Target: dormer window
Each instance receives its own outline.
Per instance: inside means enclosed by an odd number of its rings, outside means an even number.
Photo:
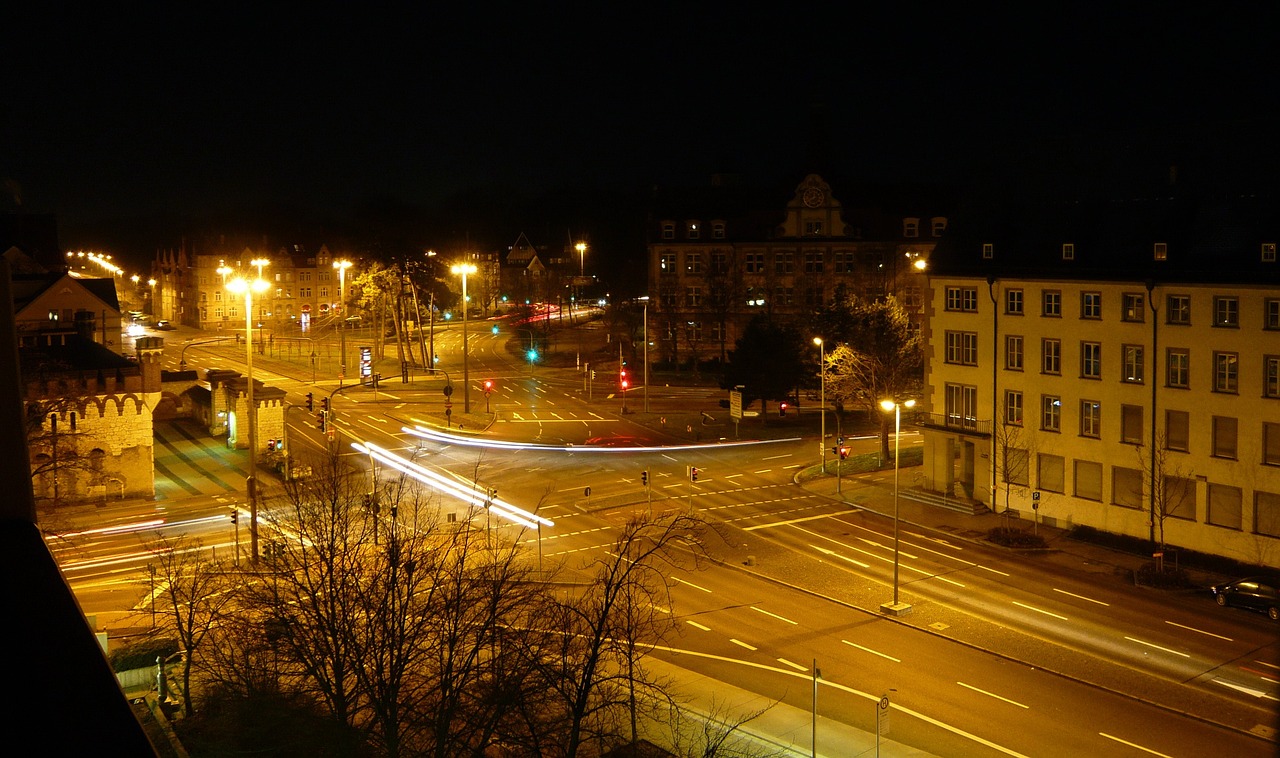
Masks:
[[[1073,261],[1075,256],[1074,243],[1064,243],[1062,246],[1062,259],[1065,261]]]
[[[917,238],[919,235],[919,218],[906,218],[903,220],[904,228],[904,237],[909,238]]]
[[[931,232],[933,237],[941,237],[947,226],[947,219],[944,217],[933,217],[931,220]]]
[[[725,223],[722,221],[712,222],[712,237],[715,239],[724,239],[726,235]]]
[[[686,238],[692,240],[700,238],[700,224],[696,221],[691,221],[687,223],[686,232]]]
[[[822,236],[824,232],[823,222],[819,220],[806,220],[804,223],[804,234],[807,236]]]
[[[1154,259],[1158,261],[1163,261],[1167,259],[1167,243],[1160,242],[1158,243],[1154,243]]]
[[[675,227],[674,223],[668,222],[664,222],[662,225],[662,239],[667,240],[671,240],[675,238]]]
[[[993,243],[984,243],[982,246],[982,255],[983,259],[992,259],[994,254],[994,248]]]
[[[1261,260],[1264,262],[1276,262],[1276,243],[1263,243],[1261,247]]]

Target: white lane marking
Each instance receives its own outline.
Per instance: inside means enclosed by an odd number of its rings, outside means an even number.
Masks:
[[[1179,655],[1186,658],[1190,658],[1189,654],[1163,647],[1149,642],[1126,636],[1124,639],[1128,640],[1132,642],[1148,646],[1155,649],[1172,654]]]
[[[840,515],[837,513],[831,513],[829,514],[819,515],[772,523],[743,527],[744,531],[753,531],[758,529],[778,527],[815,520],[831,518]]]
[[[372,415],[367,417],[370,421],[374,421],[379,423],[384,424],[388,423],[388,420],[384,418],[379,416],[374,416]]]
[[[751,651],[756,651],[758,648],[747,643],[733,638],[731,638],[730,641],[732,643],[740,646]]]
[[[1163,758],[1171,758],[1171,756],[1122,739],[1106,733],[1100,732],[1098,734],[1103,737],[1156,756],[1160,756]]]
[[[837,558],[856,565],[862,568],[869,568],[871,564],[867,564],[846,556],[841,555],[829,549],[814,545],[810,545],[810,547],[826,555]]]
[[[1014,601],[1014,604],[1023,608],[1034,611],[1057,618],[1064,621],[1068,620],[1067,617],[1045,610],[1016,601]]]
[[[1109,607],[1110,603],[1098,600],[1081,595],[1056,588],[1054,588],[1054,591],[1059,593],[1090,602]]]
[[[775,460],[777,459],[793,457],[792,454],[779,454],[781,455],[767,456],[762,458],[761,460]]]
[[[1167,624],[1183,629],[1200,633],[1226,641],[1234,641],[1232,638],[1221,635],[1196,628],[1165,620]]]
[[[963,682],[957,681],[958,685],[971,690],[1019,707],[1029,710],[1029,706],[1021,703],[995,694],[973,686]]]
[[[1273,664],[1265,661],[1259,660],[1255,660],[1255,662],[1265,667],[1276,669],[1280,669],[1280,665]]]
[[[778,658],[777,660],[785,665],[789,666],[799,671],[806,672],[810,670],[806,667],[783,658]]]
[[[762,470],[757,470],[752,473],[758,475],[770,473],[773,469],[760,469]]]
[[[1009,573],[997,570],[980,564],[976,564],[975,567],[981,569],[997,574],[1001,576],[1007,577],[1011,576]]]
[[[733,479],[742,476],[742,474],[740,473],[736,473],[734,474],[730,474],[723,477],[725,479]]]
[[[686,624],[690,625],[703,631],[710,631],[710,628],[699,623],[695,622],[691,620],[686,620]]]
[[[785,622],[794,625],[798,625],[798,622],[789,619],[754,606],[749,606],[751,609],[763,614]]]
[[[899,663],[902,661],[897,658],[875,650],[857,644],[849,641],[841,639],[842,643],[895,662]]]
[[[1220,678],[1216,678],[1212,681],[1216,683],[1229,688],[1252,696],[1256,698],[1260,698],[1266,696],[1266,692],[1234,683]]]
[[[689,586],[702,591],[709,594],[711,593],[711,590],[692,583],[678,578],[679,577],[672,576],[671,579],[676,582],[682,584]]]

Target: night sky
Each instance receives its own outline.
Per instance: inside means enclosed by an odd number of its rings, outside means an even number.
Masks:
[[[442,10],[444,3],[350,5],[347,11],[300,3],[240,12],[234,4],[105,5],[86,9],[55,3],[6,12],[5,62],[0,71],[0,175],[6,186],[0,209],[57,213],[65,246],[93,246],[97,232],[126,220],[142,235],[155,219],[233,218],[251,208],[281,207],[338,218],[367,203],[393,202],[426,207],[462,193],[529,195],[567,188],[590,192],[705,181],[712,172],[733,172],[766,182],[836,165],[842,174],[877,181],[969,183],[1015,167],[1092,170],[1137,154],[1184,164],[1194,173],[1274,170],[1278,118],[1274,25],[1266,3],[1133,5],[1083,16],[1088,4],[1029,3],[1017,11],[899,3],[872,12],[855,4],[680,4],[488,4],[475,11]],[[815,111],[825,114],[825,139],[812,139]],[[155,229],[156,238],[174,233],[172,223]]]

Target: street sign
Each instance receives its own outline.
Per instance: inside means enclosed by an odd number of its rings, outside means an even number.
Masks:
[[[730,415],[733,420],[741,420],[743,416],[742,401],[742,395],[741,391],[735,390],[730,390]]]
[[[888,695],[884,695],[878,702],[877,713],[877,731],[878,735],[887,735],[890,730],[890,721],[889,717],[890,711],[890,700]]]

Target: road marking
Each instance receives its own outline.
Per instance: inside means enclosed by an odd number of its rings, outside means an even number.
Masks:
[[[799,671],[806,672],[810,670],[806,667],[783,658],[776,659],[781,663],[785,665],[789,666]]]
[[[730,642],[752,651],[756,651],[758,648],[747,643],[733,638],[731,638]]]
[[[835,513],[825,514],[783,521],[746,527],[743,527],[744,531],[753,531],[758,529],[779,527],[814,520],[831,518],[841,514]]]
[[[764,474],[771,473],[772,469],[760,469],[762,470],[757,470],[752,473],[758,475]]]
[[[1220,678],[1216,678],[1212,681],[1216,683],[1229,688],[1252,696],[1256,698],[1260,698],[1266,696],[1265,692],[1234,683]]]
[[[962,682],[956,681],[958,685],[979,693],[1025,709],[1029,709],[1029,706],[1013,700],[992,693]]]
[[[749,606],[751,609],[763,614],[785,622],[794,625],[798,625],[798,622],[789,619],[754,606]]]
[[[1178,623],[1165,620],[1167,624],[1183,629],[1200,633],[1226,641],[1234,641],[1232,638],[1221,635],[1196,628],[1179,624]]]
[[[895,662],[899,663],[902,661],[897,658],[875,650],[865,647],[849,641],[841,639],[842,643]]]
[[[831,550],[814,545],[809,545],[814,549],[829,556],[837,558],[856,565],[862,568],[870,568],[870,565],[856,560],[846,556],[841,555]]]
[[[760,460],[775,460],[777,459],[793,457],[792,454],[784,454],[784,455],[766,456]]]
[[[1038,608],[1014,600],[1014,604],[1023,608],[1034,611],[1066,621],[1067,617]]]
[[[1179,655],[1186,658],[1190,658],[1189,654],[1163,647],[1149,642],[1126,636],[1124,639],[1140,644],[1148,646],[1158,650],[1172,654]]]
[[[736,473],[734,474],[730,474],[723,477],[725,479],[733,479],[741,476],[744,475],[740,473]]]
[[[694,621],[690,620],[686,620],[686,624],[690,625],[703,631],[710,631],[710,628]]]
[[[1084,596],[1056,588],[1054,588],[1054,591],[1079,599],[1109,607],[1109,603]]]
[[[671,579],[676,582],[682,584],[689,586],[702,591],[709,594],[711,593],[711,590],[692,583],[678,578],[679,577],[672,576]]]
[[[1001,576],[1007,577],[1011,576],[1010,574],[1005,572],[990,568],[980,564],[975,564],[975,567],[981,569],[997,574]]]
[[[1103,737],[1136,749],[1141,750],[1152,755],[1161,756],[1164,758],[1171,758],[1170,756],[1145,747],[1102,732],[1097,733]]]
[[[383,424],[388,423],[388,420],[382,417],[370,415],[366,417],[368,420],[377,422]]]
[[[402,399],[401,397],[383,391],[383,396],[390,399],[398,401]]]

